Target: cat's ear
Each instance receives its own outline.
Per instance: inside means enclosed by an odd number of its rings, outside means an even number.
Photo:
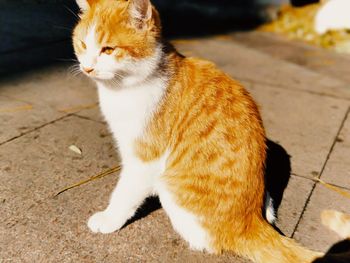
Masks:
[[[85,11],[89,9],[93,3],[94,2],[96,2],[96,0],[76,0],[76,1],[78,5],[82,11]]]
[[[151,0],[128,0],[130,1],[129,8],[130,15],[132,19],[135,26],[139,29],[143,29],[148,23],[151,20],[152,16],[152,5],[150,1]]]

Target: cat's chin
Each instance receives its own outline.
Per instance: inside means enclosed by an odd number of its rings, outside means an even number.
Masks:
[[[113,77],[96,77],[95,76],[91,77],[93,80],[98,81],[108,81],[113,80]]]
[[[114,79],[115,77],[116,76],[112,73],[108,73],[106,74],[102,74],[92,75],[88,75],[90,78],[96,81],[110,81]]]

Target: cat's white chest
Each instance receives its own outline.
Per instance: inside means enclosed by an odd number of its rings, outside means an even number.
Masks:
[[[132,145],[136,138],[142,136],[145,126],[158,106],[165,90],[165,82],[159,79],[157,80],[148,82],[138,86],[122,89],[117,89],[115,90],[99,85],[98,90],[100,102],[100,107],[103,114],[110,127],[119,147],[122,156],[132,154],[133,145]]]

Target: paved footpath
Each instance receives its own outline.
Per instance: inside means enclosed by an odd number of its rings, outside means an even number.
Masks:
[[[249,262],[228,254],[216,256],[190,251],[185,243],[172,229],[168,218],[155,199],[150,200],[138,220],[132,222],[118,232],[109,235],[93,234],[87,230],[86,221],[92,213],[105,207],[111,192],[118,179],[116,173],[53,197],[61,189],[114,166],[118,163],[111,136],[98,110],[96,92],[93,84],[82,76],[75,77],[68,73],[68,65],[56,65],[48,68],[0,79],[0,215],[0,262]],[[271,160],[268,169],[272,176],[271,183],[290,177],[279,208],[279,219],[277,225],[283,233],[296,239],[304,245],[314,249],[325,251],[340,239],[336,235],[322,226],[319,217],[322,209],[333,208],[350,213],[350,200],[349,200],[317,183],[311,179],[317,177],[350,191],[350,73],[350,56],[340,55],[264,33],[249,33],[233,34],[212,38],[175,41],[176,46],[186,55],[203,57],[215,61],[219,67],[242,82],[252,94],[260,106],[270,143]],[[82,150],[81,156],[67,148],[74,144]]]

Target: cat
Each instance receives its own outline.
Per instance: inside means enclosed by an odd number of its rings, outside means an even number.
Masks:
[[[192,249],[214,253],[232,251],[255,262],[274,263],[296,263],[311,262],[320,255],[296,244],[292,239],[282,236],[267,222],[266,217],[272,222],[274,218],[271,199],[267,201],[267,215],[263,216],[264,199],[269,199],[265,194],[264,169],[266,154],[266,136],[257,106],[247,91],[237,82],[221,71],[212,63],[201,59],[184,57],[162,39],[159,14],[149,0],[76,0],[81,9],[80,20],[73,32],[73,46],[82,71],[96,82],[102,112],[118,145],[123,168],[118,183],[111,196],[108,208],[89,217],[88,226],[93,232],[110,233],[120,229],[149,195],[157,195],[174,228],[188,243]]]
[[[323,34],[330,30],[339,30],[346,29],[350,30],[350,0],[322,0],[323,4],[316,15],[315,19],[315,23],[314,27],[316,32],[320,34]]]

